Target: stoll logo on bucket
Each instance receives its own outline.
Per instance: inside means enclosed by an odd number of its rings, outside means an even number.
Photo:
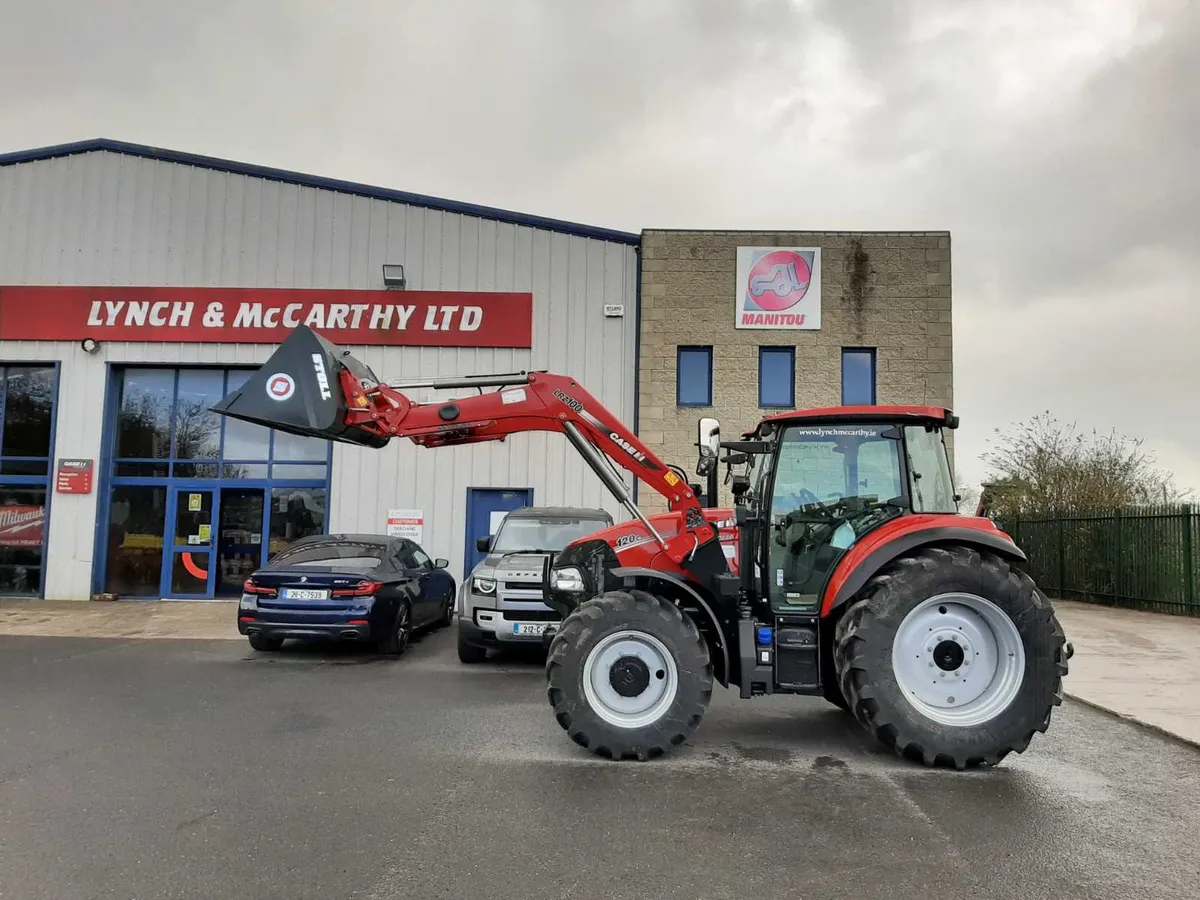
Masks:
[[[815,330],[820,328],[821,296],[821,261],[819,248],[738,247],[737,252],[736,279],[736,328],[791,330],[796,329]]]

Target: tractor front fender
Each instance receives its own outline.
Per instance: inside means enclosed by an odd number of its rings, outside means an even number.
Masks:
[[[726,631],[715,612],[712,603],[704,597],[700,591],[686,580],[675,575],[648,568],[634,567],[617,567],[608,571],[610,576],[624,581],[626,587],[640,587],[674,600],[680,600],[685,606],[693,602],[711,629],[710,649],[713,654],[714,678],[725,688],[729,688],[730,668]]]
[[[864,542],[864,546],[854,548],[840,561],[826,585],[821,610],[821,618],[827,617],[843,606],[853,597],[884,567],[902,555],[923,546],[952,544],[971,546],[992,551],[1012,561],[1020,563],[1027,561],[1026,554],[1003,532],[993,527],[956,525],[935,525],[903,530],[880,540]]]

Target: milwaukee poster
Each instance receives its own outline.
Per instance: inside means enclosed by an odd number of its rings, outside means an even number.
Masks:
[[[281,343],[295,327],[305,324],[336,344],[530,349],[532,345],[532,293],[131,287],[0,286],[0,340],[78,340],[158,342]]]
[[[45,506],[12,506],[0,506],[0,547],[38,547],[42,545],[45,522]]]
[[[819,330],[821,326],[821,248],[738,247],[736,258],[736,328],[743,329],[786,330]]]

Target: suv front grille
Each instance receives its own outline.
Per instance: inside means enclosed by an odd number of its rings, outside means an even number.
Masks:
[[[540,596],[543,590],[543,586],[542,582],[527,582],[503,581],[499,583],[499,589],[505,592],[515,592],[536,593]]]
[[[520,621],[549,622],[558,621],[560,617],[557,613],[552,610],[515,610],[507,609],[502,611],[502,616],[505,621]]]

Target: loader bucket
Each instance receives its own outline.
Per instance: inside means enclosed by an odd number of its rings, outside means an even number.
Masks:
[[[314,332],[310,327],[301,325],[278,347],[266,363],[240,387],[211,408],[212,412],[293,434],[379,448],[387,444],[386,440],[368,432],[344,425],[347,408],[340,381],[340,373],[345,369],[368,388],[379,381],[366,365]]]

